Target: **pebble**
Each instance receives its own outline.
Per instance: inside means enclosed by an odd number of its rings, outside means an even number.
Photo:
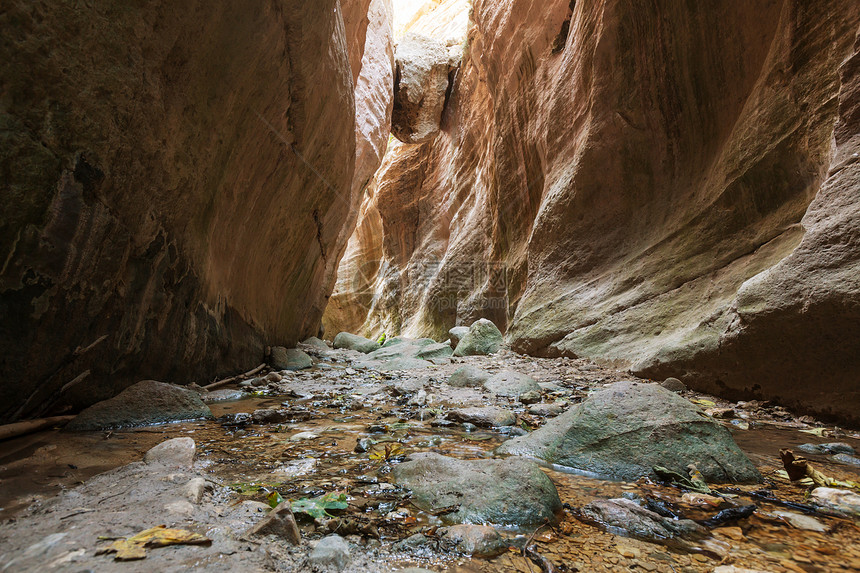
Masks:
[[[182,491],[184,496],[193,504],[199,504],[204,494],[206,487],[206,479],[197,477],[192,479],[185,484]]]
[[[345,569],[350,560],[349,547],[346,541],[338,535],[329,535],[320,540],[308,558],[311,564],[318,567],[331,567],[339,571]]]
[[[662,387],[673,392],[682,392],[687,390],[686,386],[681,380],[671,377],[664,380],[661,384]]]
[[[316,439],[320,437],[319,435],[312,432],[307,431],[305,432],[300,432],[290,437],[289,440],[293,442]]]

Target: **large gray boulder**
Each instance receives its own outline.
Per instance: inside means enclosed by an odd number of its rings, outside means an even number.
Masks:
[[[527,375],[510,370],[506,370],[496,374],[485,381],[483,385],[486,390],[499,396],[514,397],[519,397],[524,394],[530,392],[534,392],[538,394],[538,400],[541,388],[534,379]]]
[[[284,347],[277,346],[272,348],[270,360],[270,365],[277,370],[288,370],[295,371],[312,367],[312,360],[308,354],[301,350],[296,348],[288,349]]]
[[[333,342],[334,349],[347,349],[354,350],[365,353],[370,353],[380,348],[380,344],[376,342],[363,337],[346,332],[342,332],[337,334]]]
[[[443,521],[450,524],[457,523],[488,524],[521,527],[533,527],[555,519],[555,515],[562,507],[556,488],[544,472],[534,463],[520,458],[475,460],[460,460],[429,452],[412,454],[410,460],[395,467],[393,474],[394,480],[412,491],[412,502],[422,510],[432,513],[445,508],[452,508],[452,511],[439,515]]]
[[[82,431],[110,429],[139,426],[178,421],[211,418],[212,414],[198,393],[183,387],[156,381],[147,380],[136,383],[112,398],[95,404],[84,410],[67,425],[66,429]]]
[[[470,326],[468,332],[462,337],[454,351],[454,356],[486,355],[496,353],[500,348],[503,341],[502,335],[498,328],[490,321],[486,319],[479,319]]]
[[[719,483],[761,481],[761,475],[735,443],[727,429],[706,416],[688,401],[658,385],[626,381],[616,383],[591,395],[584,401],[530,434],[503,443],[497,452],[531,457],[617,479],[634,480],[644,476],[653,476],[653,466],[661,466],[686,475],[688,464],[695,464],[708,482]]]

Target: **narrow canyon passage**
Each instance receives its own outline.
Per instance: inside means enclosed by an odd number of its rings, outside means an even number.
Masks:
[[[8,1],[0,14],[0,571],[369,571],[452,572],[683,571],[844,571],[860,569],[860,89],[860,3],[831,0],[698,3],[634,0],[275,0],[265,3]]]

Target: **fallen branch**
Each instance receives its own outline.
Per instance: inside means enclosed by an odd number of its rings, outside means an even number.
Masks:
[[[0,426],[0,440],[4,440],[35,432],[40,430],[58,425],[64,425],[76,416],[67,415],[65,416],[58,416],[22,421]]]
[[[212,390],[228,384],[237,380],[252,376],[263,370],[267,365],[263,363],[251,370],[244,373],[203,386],[204,389],[208,390]]]

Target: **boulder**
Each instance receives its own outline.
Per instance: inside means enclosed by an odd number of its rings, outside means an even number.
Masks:
[[[510,370],[504,370],[485,381],[483,385],[486,390],[500,396],[514,397],[517,398],[524,394],[531,392],[540,393],[541,389],[537,382],[530,376]]]
[[[391,132],[396,138],[405,143],[420,143],[432,139],[439,131],[442,114],[446,101],[446,94],[448,89],[450,64],[447,46],[439,40],[421,35],[408,33],[400,39],[395,50],[396,71],[395,75],[394,98]]]
[[[347,349],[354,350],[365,353],[370,353],[380,348],[380,345],[376,342],[360,336],[345,332],[340,332],[335,338],[332,346],[336,349]]]
[[[476,367],[469,365],[465,365],[454,371],[447,381],[449,385],[457,387],[478,387],[483,385],[492,375]]]
[[[726,428],[704,415],[688,401],[658,385],[625,381],[610,385],[528,435],[510,440],[496,449],[500,453],[528,456],[608,477],[633,481],[644,476],[653,476],[653,466],[661,466],[686,475],[688,464],[695,464],[707,481],[717,483],[761,481],[761,476],[750,461],[737,446]]]
[[[452,356],[453,352],[449,344],[441,343],[433,343],[420,348],[416,355],[417,358],[428,360],[441,360],[446,359]]]
[[[463,326],[457,326],[452,328],[448,331],[451,344],[452,348],[456,348],[456,347],[459,342],[465,335],[469,331],[469,327]]]
[[[66,429],[78,431],[112,429],[188,420],[193,420],[214,417],[198,393],[183,387],[156,381],[147,380],[136,383],[112,398],[95,404],[84,410],[67,425]]]
[[[289,370],[294,371],[309,368],[313,365],[311,357],[301,350],[295,348],[289,349],[277,346],[272,348],[270,360],[270,365],[277,370]]]
[[[534,527],[554,518],[562,506],[556,489],[552,482],[536,464],[519,458],[474,460],[460,460],[433,453],[411,454],[409,461],[399,464],[393,471],[394,481],[412,491],[412,502],[423,511],[432,512],[445,508],[453,508],[440,516],[443,522],[450,524],[462,523],[491,524],[519,527]]]
[[[479,427],[498,427],[511,426],[516,423],[516,415],[512,412],[503,408],[491,406],[489,407],[479,407],[465,408],[453,410],[447,413],[446,417],[450,420],[462,423],[469,423]]]
[[[188,469],[192,467],[196,454],[196,445],[193,439],[188,437],[180,437],[167,440],[155,446],[146,452],[144,458],[144,462],[148,464],[156,464],[164,466]]]
[[[329,346],[322,340],[316,337],[310,337],[303,342],[303,344],[310,346],[319,350],[330,350]]]
[[[462,337],[454,351],[454,356],[487,355],[495,353],[499,350],[503,341],[502,335],[498,328],[490,321],[486,319],[479,319],[470,326],[468,332]]]

